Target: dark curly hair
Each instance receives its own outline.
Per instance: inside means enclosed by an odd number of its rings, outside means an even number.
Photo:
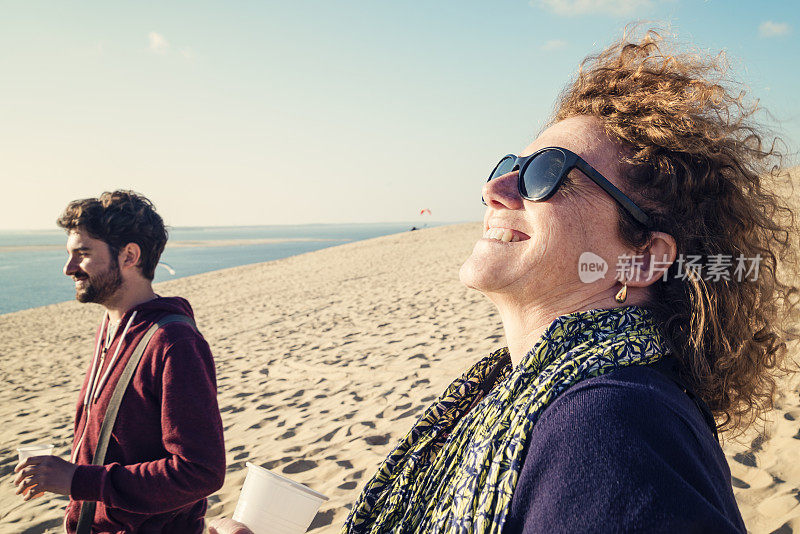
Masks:
[[[787,371],[787,329],[796,318],[797,288],[791,280],[796,268],[797,228],[793,211],[783,200],[780,143],[755,121],[760,108],[725,78],[728,67],[723,54],[711,57],[692,52],[675,51],[658,32],[650,30],[638,38],[626,36],[598,54],[584,59],[575,80],[560,95],[552,123],[580,114],[599,117],[607,134],[625,148],[623,179],[653,217],[653,229],[673,235],[679,255],[708,257],[719,255],[749,259],[758,266],[757,276],[748,275],[744,280],[706,279],[698,271],[679,278],[677,262],[670,267],[666,280],[656,283],[650,304],[682,366],[684,375],[713,411],[722,431],[742,431],[772,407],[776,371]],[[619,234],[628,245],[642,251],[651,235],[619,208]]]
[[[106,242],[114,258],[127,243],[135,243],[140,247],[141,255],[139,267],[143,276],[151,281],[154,277],[154,272],[167,241],[168,234],[162,219],[155,210],[153,203],[141,194],[127,190],[118,190],[111,192],[105,192],[98,197],[71,201],[57,221],[58,226],[68,231],[79,228],[83,229],[92,237]]]

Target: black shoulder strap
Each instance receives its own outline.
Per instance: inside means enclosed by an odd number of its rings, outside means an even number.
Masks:
[[[151,326],[139,342],[127,363],[117,383],[104,415],[97,446],[93,458],[92,465],[103,465],[107,448],[120,405],[132,377],[150,340],[158,329],[169,323],[178,322],[184,322],[196,328],[193,320],[188,316],[177,314],[172,314],[164,317]],[[97,502],[91,501],[83,501],[75,534],[90,534]]]
[[[679,368],[677,362],[673,356],[668,356],[648,366],[657,371],[675,383],[690,399],[697,407],[701,413],[706,423],[714,434],[715,438],[719,441],[716,422],[710,409],[706,403],[698,396],[694,392],[679,375]]]

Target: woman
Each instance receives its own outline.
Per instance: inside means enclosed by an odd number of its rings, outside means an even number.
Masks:
[[[779,159],[749,122],[755,112],[721,86],[719,62],[690,55],[666,55],[660,36],[650,31],[639,42],[622,41],[584,62],[576,80],[564,91],[550,126],[519,156],[504,156],[483,188],[485,234],[460,270],[461,281],[490,297],[501,315],[508,345],[478,362],[429,408],[365,486],[342,532],[745,532],[730,484],[730,473],[715,433],[740,431],[771,405],[774,383],[768,371],[780,366],[785,356],[784,323],[794,312],[789,298],[796,288],[778,279],[777,261],[793,265],[791,212],[771,190],[771,166]]]

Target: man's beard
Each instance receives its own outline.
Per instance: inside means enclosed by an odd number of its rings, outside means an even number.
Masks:
[[[76,287],[76,298],[79,302],[86,303],[97,303],[101,304],[107,301],[122,285],[122,279],[118,261],[112,257],[111,264],[107,270],[98,274],[84,279],[85,283],[80,288]]]

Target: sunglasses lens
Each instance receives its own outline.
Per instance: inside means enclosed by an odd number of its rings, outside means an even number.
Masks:
[[[533,200],[539,200],[549,197],[557,185],[565,164],[565,157],[563,153],[557,150],[548,150],[541,153],[529,161],[523,172],[522,180],[520,181],[521,193],[523,197]]]
[[[515,158],[505,157],[500,162],[492,173],[487,181],[490,181],[498,177],[508,173],[512,171],[515,163]]]

